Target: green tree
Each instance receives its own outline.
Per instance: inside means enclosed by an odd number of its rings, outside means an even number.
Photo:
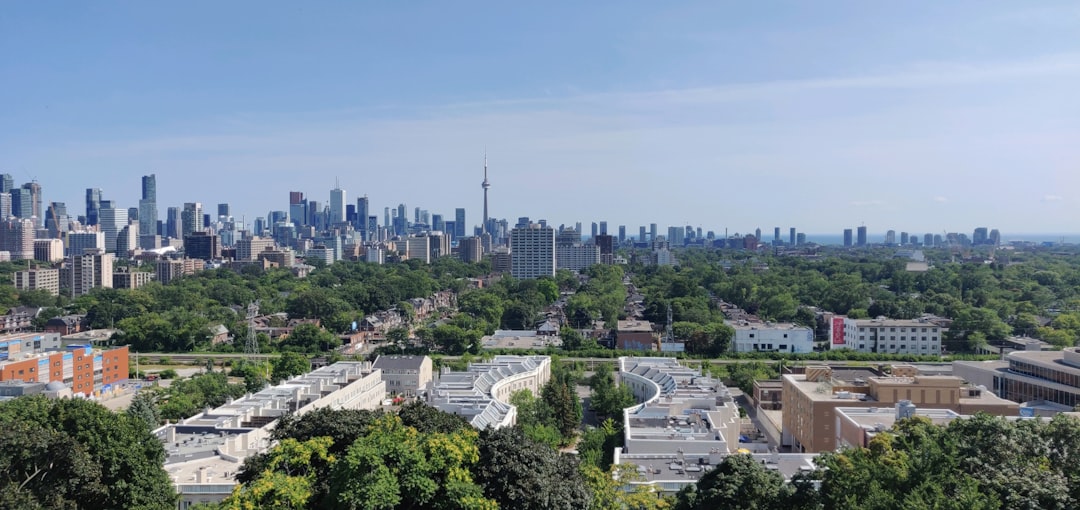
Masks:
[[[272,362],[272,378],[275,383],[285,380],[291,377],[305,374],[311,371],[311,363],[306,356],[298,353],[290,352],[284,352]]]
[[[696,484],[688,486],[679,492],[674,508],[678,510],[735,509],[779,510],[788,508],[788,501],[792,492],[790,487],[786,485],[783,476],[776,472],[767,469],[749,455],[729,455],[719,465],[705,474]]]
[[[139,392],[133,398],[131,403],[126,412],[130,416],[143,423],[151,430],[156,429],[160,424],[160,414],[154,402],[154,398],[150,392]]]
[[[318,465],[324,465],[333,461],[329,449],[333,441],[330,437],[318,437],[302,442],[292,439],[285,439],[273,447],[266,455],[265,470],[254,479],[240,486],[221,505],[222,510],[243,510],[264,508],[287,509],[308,509],[315,493],[319,472]]]
[[[50,399],[33,396],[15,399],[0,406],[0,468],[0,500],[20,508],[46,507],[77,508],[172,509],[176,504],[176,495],[164,467],[165,454],[162,442],[152,435],[145,422],[123,413],[114,413],[94,402],[81,399]]]
[[[588,508],[591,501],[591,495],[579,468],[577,460],[568,454],[562,454],[548,446],[529,439],[520,428],[515,426],[483,431],[479,443],[479,460],[473,468],[475,479],[482,486],[485,495],[496,502],[500,508],[511,508],[524,510]]]
[[[418,507],[442,509],[475,508],[495,508],[494,503],[484,498],[480,486],[473,482],[468,468],[478,461],[477,433],[471,429],[463,429],[452,434],[423,434],[410,427],[404,426],[399,417],[390,415],[378,418],[371,426],[367,435],[359,437],[349,448],[344,457],[335,463],[331,476],[331,489],[335,496],[339,508],[385,509]]]
[[[591,390],[590,403],[590,408],[602,417],[613,417],[620,418],[624,409],[632,406],[637,402],[627,385],[616,385],[610,364],[598,364],[590,381]]]
[[[295,327],[292,331],[280,344],[282,350],[303,353],[319,353],[329,351],[335,349],[341,345],[341,339],[319,327],[312,324],[302,324]]]

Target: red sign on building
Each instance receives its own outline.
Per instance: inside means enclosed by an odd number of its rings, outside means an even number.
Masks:
[[[832,345],[842,345],[845,343],[844,336],[844,317],[834,317],[832,320]]]

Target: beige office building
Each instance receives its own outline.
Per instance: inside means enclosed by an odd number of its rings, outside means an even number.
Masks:
[[[808,367],[805,374],[788,374],[783,376],[782,405],[782,445],[793,447],[791,451],[811,453],[830,451],[837,449],[836,412],[837,407],[863,407],[868,408],[891,407],[905,399],[920,408],[937,409],[948,409],[961,414],[984,412],[995,415],[1016,416],[1019,412],[1018,404],[1000,398],[981,388],[964,385],[962,378],[951,376],[921,376],[915,367],[908,365],[893,366],[891,375],[887,377],[870,377],[863,379],[841,380],[834,378],[832,369],[824,366]]]

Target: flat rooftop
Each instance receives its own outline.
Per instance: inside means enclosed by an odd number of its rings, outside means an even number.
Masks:
[[[618,331],[625,332],[653,332],[652,323],[648,321],[627,320],[617,322]]]
[[[628,463],[637,466],[637,471],[645,480],[639,483],[650,484],[676,483],[685,485],[696,483],[699,479],[718,465],[727,455],[694,456],[673,454],[647,455],[621,454],[618,460],[622,463]],[[800,472],[814,471],[815,467],[814,461],[818,454],[794,454],[758,453],[751,455],[757,463],[764,464],[767,469],[779,471],[787,481]]]
[[[744,320],[742,321],[725,321],[725,324],[737,330],[793,330],[810,331],[810,328],[803,326],[791,323],[752,322]]]

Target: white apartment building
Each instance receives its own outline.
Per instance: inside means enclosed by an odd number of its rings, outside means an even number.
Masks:
[[[808,353],[813,351],[814,343],[814,332],[811,328],[789,323],[752,323],[744,321],[726,321],[735,331],[732,343],[732,349],[736,352],[768,352],[791,353]]]
[[[600,263],[600,247],[594,244],[576,245],[567,245],[563,244],[557,246],[556,251],[557,268],[578,271],[582,271],[596,264]]]
[[[511,265],[511,274],[514,278],[525,279],[538,278],[544,276],[554,276],[556,268],[555,237],[555,229],[537,224],[530,224],[512,229],[510,237]]]
[[[535,395],[539,395],[541,389],[551,378],[551,358],[547,356],[496,356],[489,362],[470,364],[466,372],[451,372],[445,366],[437,379],[430,382],[426,393],[427,403],[443,411],[461,416],[477,429],[494,428],[513,426],[516,422],[516,408],[508,402],[514,392],[527,388]]]
[[[198,504],[217,503],[229,496],[237,485],[236,476],[247,456],[264,452],[271,446],[270,435],[280,417],[292,413],[299,416],[320,408],[345,409],[377,409],[385,395],[385,385],[379,371],[366,362],[339,362],[238,399],[179,422],[158,428],[153,432],[164,444],[166,452],[165,468],[180,496],[178,508],[184,510]]]
[[[841,316],[833,317],[830,326],[830,349],[850,349],[861,352],[895,354],[940,355],[942,351],[941,334],[947,330],[932,323],[916,320],[903,320],[882,318],[870,319],[852,319]]]

